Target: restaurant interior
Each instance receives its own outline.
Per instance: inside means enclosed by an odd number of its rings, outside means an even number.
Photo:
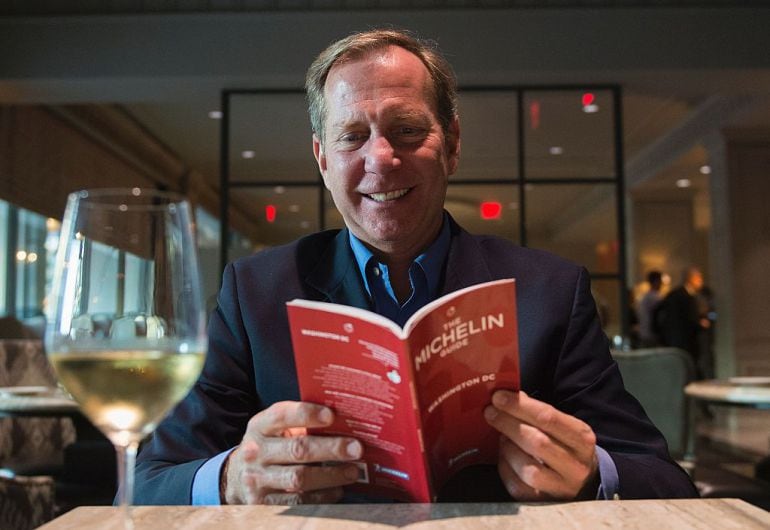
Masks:
[[[687,469],[703,497],[735,497],[770,511],[770,209],[770,6],[767,2],[584,0],[271,0],[123,0],[72,2],[40,2],[0,2],[0,387],[56,386],[42,343],[56,248],[67,194],[88,187],[142,187],[181,192],[195,205],[195,228],[207,310],[214,309],[224,263],[320,230],[342,227],[342,221],[321,181],[313,157],[303,86],[305,69],[322,47],[351,31],[384,26],[407,28],[437,41],[457,72],[462,133],[462,163],[449,182],[445,209],[470,232],[495,234],[521,245],[548,250],[587,267],[600,317],[627,386],[666,436],[672,455]],[[115,491],[115,460],[110,443],[80,415],[47,411],[38,417],[0,410],[0,527],[32,528],[77,506],[111,504]],[[649,289],[648,272],[661,271],[664,294],[682,284],[682,271],[693,266],[703,271],[704,328],[700,359],[661,344],[647,344],[639,338],[639,303]],[[108,327],[115,314],[115,299],[95,300],[96,326]]]

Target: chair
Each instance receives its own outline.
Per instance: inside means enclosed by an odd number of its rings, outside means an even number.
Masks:
[[[695,371],[692,360],[688,353],[678,348],[663,347],[611,352],[619,367],[626,388],[641,404],[652,421],[662,433],[668,442],[670,454],[676,459],[691,460],[693,453],[693,434],[688,400],[683,390],[686,385],[694,379]]]
[[[613,356],[619,367],[627,390],[641,403],[650,418],[668,441],[670,454],[688,471],[700,495],[705,498],[738,498],[765,509],[770,509],[770,489],[766,482],[742,476],[725,468],[721,458],[704,458],[702,453],[696,461],[694,453],[694,424],[690,401],[685,395],[683,389],[695,376],[694,364],[688,353],[678,348],[663,347],[626,351],[612,351]]]
[[[9,469],[16,474],[27,475],[54,474],[60,470],[63,462],[63,448],[75,441],[75,428],[70,418],[30,418],[0,418],[0,467]],[[38,340],[0,340],[0,386],[56,386],[56,379],[52,369],[45,355],[42,342]]]
[[[7,530],[26,530],[35,528],[51,520],[54,516],[54,482],[52,478],[47,476],[33,477],[8,477],[0,475],[0,528]]]
[[[75,440],[75,431],[72,421],[67,418],[39,418],[35,417],[13,418],[0,418],[0,467],[5,468],[0,479],[0,528],[24,530],[36,527],[53,518],[56,510],[54,476],[63,469],[64,448]],[[44,353],[42,341],[28,339],[12,340],[0,340],[0,386],[54,386],[56,382],[52,369]]]
[[[82,504],[110,504],[113,498],[116,479],[115,452],[110,442],[82,416],[75,417],[76,425],[71,418],[27,417],[0,418],[0,468],[4,468],[9,475],[21,481],[21,487],[31,482],[24,480],[30,478],[50,478],[55,494],[51,496],[53,514],[57,515]],[[56,386],[56,380],[53,370],[44,352],[43,343],[39,340],[0,340],[0,386]]]

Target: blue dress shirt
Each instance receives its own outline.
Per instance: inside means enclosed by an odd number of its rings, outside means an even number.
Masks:
[[[410,267],[409,276],[412,292],[403,304],[399,303],[390,282],[390,273],[387,265],[378,262],[372,252],[357,238],[349,231],[350,244],[375,311],[402,326],[412,314],[429,302],[437,298],[442,269],[449,249],[450,239],[449,223],[445,215],[441,231],[436,239],[425,252],[417,257]],[[193,481],[192,505],[220,505],[219,478],[225,459],[232,449],[220,454],[206,461],[196,473]],[[619,480],[616,466],[608,453],[597,445],[596,449],[601,482],[597,494],[597,499],[612,499],[618,490]]]

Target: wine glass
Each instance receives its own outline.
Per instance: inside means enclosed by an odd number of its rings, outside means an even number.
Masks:
[[[133,527],[130,510],[132,501],[135,458],[139,443],[187,393],[200,374],[206,350],[205,319],[189,202],[179,195],[153,190],[135,188],[85,190],[72,193],[67,202],[56,260],[53,287],[49,300],[46,351],[60,381],[79,404],[84,414],[115,445],[118,455],[119,497],[126,529]]]

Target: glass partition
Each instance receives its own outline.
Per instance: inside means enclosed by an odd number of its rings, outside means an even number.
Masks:
[[[614,86],[531,87],[484,86],[460,89],[461,159],[457,173],[450,177],[445,208],[470,232],[497,235],[518,244],[545,249],[586,266],[594,280],[595,290],[613,330],[625,330],[627,315],[618,309],[625,306],[625,279],[622,186],[620,89]],[[247,239],[229,243],[219,264],[261,247],[281,244],[317,230],[343,227],[343,222],[323,184],[312,156],[310,127],[303,93],[299,89],[250,91],[243,90],[224,92],[223,191],[222,220]]]
[[[528,245],[553,252],[587,267],[593,274],[615,274],[619,273],[617,212],[615,206],[615,186],[610,184],[542,185],[537,186],[528,184],[525,188],[527,236]]]
[[[611,177],[616,176],[615,157],[614,100],[612,90],[550,90],[528,91],[524,92],[525,130],[525,171],[528,179],[571,179]]]
[[[502,180],[506,179],[513,180],[519,178],[518,127],[518,115],[517,92],[507,91],[462,91],[459,96],[458,106],[461,126],[461,152],[460,163],[456,174],[449,178],[453,181],[466,180],[470,181],[489,179]]]

